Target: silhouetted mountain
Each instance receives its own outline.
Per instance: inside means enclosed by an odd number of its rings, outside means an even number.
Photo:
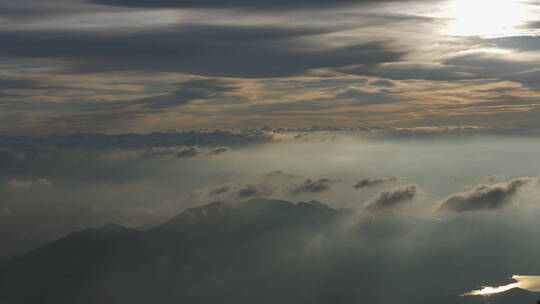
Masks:
[[[221,296],[209,294],[204,290],[212,285],[213,275],[220,272],[244,268],[249,264],[253,265],[260,264],[262,255],[259,251],[272,244],[281,243],[292,236],[312,233],[313,227],[328,224],[338,211],[316,202],[294,204],[284,201],[257,198],[237,205],[218,202],[187,210],[164,224],[148,231],[140,231],[113,224],[73,233],[59,240],[3,265],[0,293],[1,303],[141,303],[154,302],[163,295],[162,303],[168,303],[173,300],[188,300],[194,303],[218,300]],[[197,289],[201,293],[193,294]]]

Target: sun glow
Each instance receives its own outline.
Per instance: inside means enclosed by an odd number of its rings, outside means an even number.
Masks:
[[[451,0],[445,7],[441,17],[449,19],[448,26],[442,30],[441,34],[445,35],[460,36],[502,37],[509,36],[535,35],[539,31],[535,29],[527,29],[527,23],[535,19],[535,15],[532,6],[526,2],[518,0]]]

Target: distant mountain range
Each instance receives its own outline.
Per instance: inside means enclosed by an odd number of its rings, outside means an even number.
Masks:
[[[395,295],[379,290],[364,288],[359,283],[370,279],[361,272],[363,265],[353,266],[354,257],[348,257],[346,253],[339,255],[344,261],[313,253],[325,238],[324,232],[343,224],[350,214],[314,201],[294,204],[286,201],[256,198],[236,205],[218,202],[187,210],[158,227],[143,231],[123,227],[112,223],[99,228],[72,233],[48,245],[1,265],[0,274],[0,304],[75,304],[212,303],[383,303],[382,299],[392,299]],[[507,293],[490,297],[490,304],[534,303],[540,297],[536,294],[522,290],[512,290]],[[457,297],[443,303],[484,303],[480,297]],[[404,298],[401,303],[413,303]]]

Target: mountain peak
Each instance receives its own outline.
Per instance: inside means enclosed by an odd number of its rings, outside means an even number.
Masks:
[[[268,199],[261,197],[256,197],[239,204],[239,207],[251,206],[255,205],[262,206],[294,206],[294,204],[290,202],[283,200],[272,199]]]
[[[116,232],[127,231],[131,230],[131,229],[113,222],[110,222],[106,224],[99,228],[97,229],[104,231]]]
[[[300,202],[296,204],[297,206],[302,207],[306,207],[315,209],[319,211],[327,212],[331,212],[334,213],[338,211],[334,209],[323,203],[313,200],[309,201],[311,202]]]
[[[313,201],[308,203],[302,202],[295,204],[284,200],[256,197],[238,204],[220,201],[214,202],[201,206],[188,209],[155,229],[158,231],[169,230],[175,231],[187,229],[189,231],[204,229],[226,225],[239,225],[249,219],[257,221],[273,221],[277,222],[290,220],[306,216],[323,215],[331,215],[337,211],[319,202]]]

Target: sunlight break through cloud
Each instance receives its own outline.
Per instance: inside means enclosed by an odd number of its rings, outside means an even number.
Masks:
[[[442,35],[463,36],[502,37],[514,36],[533,35],[538,31],[528,29],[524,26],[528,23],[535,20],[534,7],[527,3],[517,0],[500,0],[496,1],[486,0],[455,0],[450,2],[443,13],[443,17],[450,18],[451,21],[447,28],[443,30]]]

